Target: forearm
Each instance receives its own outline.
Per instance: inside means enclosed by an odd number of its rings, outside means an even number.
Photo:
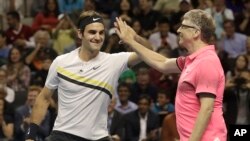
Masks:
[[[136,35],[135,38],[136,41],[147,48],[151,50],[153,49],[151,43],[146,39],[138,35]]]
[[[34,106],[32,110],[31,119],[31,123],[36,123],[34,124],[40,125],[45,116],[47,112],[48,107],[50,102],[48,101],[50,100],[44,97],[40,94],[37,98]]]
[[[212,113],[213,110],[211,109],[203,109],[205,110],[200,110],[198,114],[198,116],[195,123],[194,127],[192,131],[192,133],[190,137],[189,141],[197,141],[201,140],[202,136],[203,136],[204,132],[207,127],[211,117]]]
[[[163,67],[165,66],[164,64],[168,58],[166,58],[163,56],[155,52],[150,50],[151,49],[146,48],[142,45],[136,41],[134,40],[131,41],[127,44],[136,52],[139,57],[149,65],[154,68],[158,70],[159,71],[164,72],[164,69],[167,69]]]
[[[37,54],[39,50],[40,48],[39,46],[39,49],[36,47],[35,50],[30,53],[25,59],[25,63],[27,64],[31,64],[31,63]]]
[[[249,19],[247,17],[246,20],[245,18],[241,24],[240,23],[239,29],[242,31],[244,31],[246,28],[249,21]]]

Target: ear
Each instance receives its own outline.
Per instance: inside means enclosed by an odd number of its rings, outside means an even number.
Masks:
[[[196,30],[194,33],[194,38],[199,38],[197,37],[201,36],[201,34],[200,30]]]
[[[77,34],[79,39],[82,39],[83,33],[80,29],[78,29]]]

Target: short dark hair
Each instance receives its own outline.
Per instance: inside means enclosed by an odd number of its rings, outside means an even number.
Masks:
[[[137,103],[140,103],[138,102],[144,99],[146,99],[150,105],[150,102],[151,104],[152,99],[149,95],[145,94],[141,94],[143,95],[140,95],[138,100]]]
[[[16,11],[11,11],[7,13],[7,16],[10,16],[15,19],[19,21],[20,21],[21,17],[20,19],[20,14]]]

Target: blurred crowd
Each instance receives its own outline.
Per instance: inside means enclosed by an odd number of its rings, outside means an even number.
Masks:
[[[182,17],[185,12],[195,8],[205,10],[213,16],[216,23],[216,30],[211,43],[215,45],[217,52],[222,64],[226,78],[226,84],[224,96],[224,107],[223,107],[226,124],[246,125],[250,125],[250,10],[250,0],[0,0],[0,114],[0,141],[4,140],[24,141],[26,131],[30,121],[30,114],[36,97],[39,93],[45,82],[49,67],[53,60],[59,55],[70,52],[81,45],[81,41],[77,37],[77,27],[79,14],[84,10],[94,10],[102,14],[106,28],[106,39],[102,51],[109,53],[127,52],[132,51],[130,47],[120,43],[120,38],[115,34],[114,24],[115,18],[119,16],[124,20],[140,35],[146,38],[151,45],[153,50],[167,57],[176,57],[188,55],[185,49],[178,46],[178,36],[176,31],[180,25]],[[178,74],[165,75],[148,66],[143,62],[126,71],[120,76],[117,88],[117,97],[110,102],[109,110],[108,128],[114,140],[119,141],[157,141],[163,138],[162,130],[169,130],[170,126],[165,125],[167,116],[174,113],[174,103],[175,93],[179,76]],[[43,141],[53,128],[53,124],[57,114],[57,95],[55,93],[45,118],[40,127],[37,141]]]

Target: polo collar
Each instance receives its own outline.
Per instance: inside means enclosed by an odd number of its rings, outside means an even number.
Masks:
[[[198,56],[204,52],[208,50],[211,50],[215,51],[215,49],[214,45],[210,45],[206,46],[200,49],[186,57],[190,60],[193,60],[194,59]]]

